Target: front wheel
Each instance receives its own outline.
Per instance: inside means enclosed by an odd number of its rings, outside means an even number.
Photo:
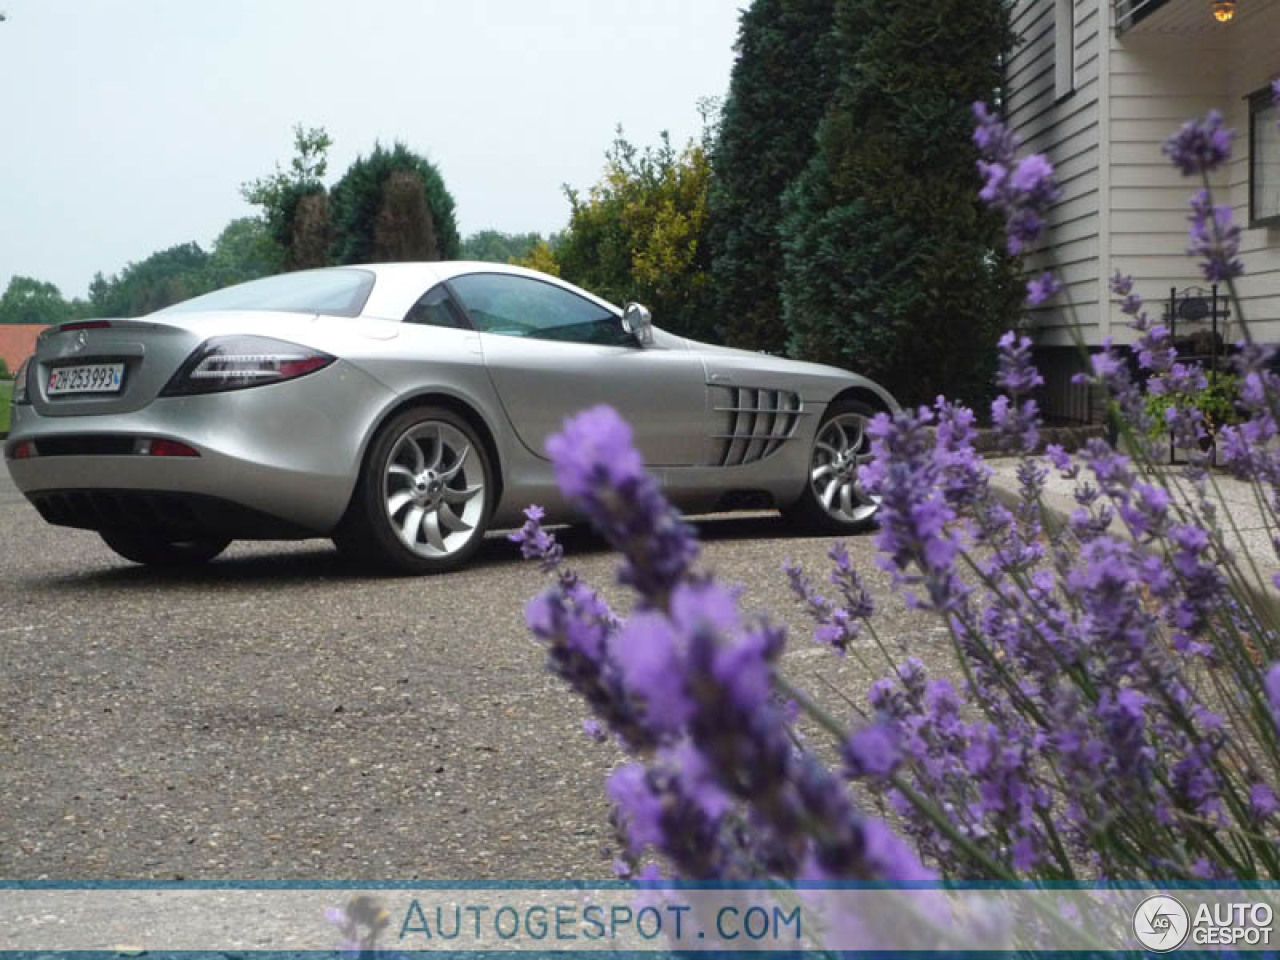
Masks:
[[[100,531],[100,536],[109,548],[122,557],[135,563],[157,566],[176,566],[195,565],[209,561],[224,551],[231,542],[230,538],[206,537],[187,540],[171,540],[146,531],[123,529],[108,529]]]
[[[807,529],[836,534],[857,532],[873,525],[879,506],[879,498],[868,493],[862,488],[857,475],[858,467],[870,460],[870,439],[866,428],[875,411],[858,401],[846,400],[830,405],[818,428],[810,455],[808,473],[804,491],[796,502],[784,512],[789,518]]]
[[[495,482],[485,449],[472,425],[448,409],[422,406],[401,413],[381,429],[372,443],[347,514],[334,535],[335,544],[344,552],[393,572],[416,574],[443,572],[463,564],[480,545],[493,508]]]

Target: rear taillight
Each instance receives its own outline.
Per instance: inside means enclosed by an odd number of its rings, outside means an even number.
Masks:
[[[81,330],[111,328],[112,324],[107,320],[89,320],[87,321],[76,321],[60,325],[53,330],[54,333],[59,333],[76,331]]]
[[[152,438],[139,440],[135,451],[142,455],[157,457],[199,457],[198,451],[184,443],[163,438]]]
[[[28,459],[36,455],[35,447],[31,441],[21,441],[12,448],[9,453],[10,458],[14,460],[21,460]]]
[[[201,345],[183,365],[161,392],[161,396],[181,396],[242,389],[295,379],[328,366],[336,359],[327,354],[288,342],[260,336],[228,336],[212,338]]]
[[[15,405],[30,403],[27,383],[28,371],[32,364],[32,358],[28,358],[18,368],[14,378],[11,402]]]

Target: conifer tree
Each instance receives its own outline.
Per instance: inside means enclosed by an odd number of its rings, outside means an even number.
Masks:
[[[733,346],[782,352],[787,341],[778,288],[783,270],[779,225],[783,190],[804,169],[814,150],[814,135],[835,82],[830,38],[835,0],[757,0],[741,17],[734,65],[713,157],[713,184],[709,200],[710,238],[718,323],[724,341]]]
[[[998,220],[980,204],[970,104],[997,99],[1010,32],[1005,0],[837,0],[835,46],[841,76],[818,130],[816,152],[784,198],[784,311],[794,355],[854,368],[880,380],[905,401],[928,401],[940,393],[977,403],[990,390],[994,345],[999,333],[1015,322],[1023,291],[1017,279],[1018,264],[1005,255]]]

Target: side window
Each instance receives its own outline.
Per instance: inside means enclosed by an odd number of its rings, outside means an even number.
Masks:
[[[619,319],[611,312],[582,297],[551,284],[530,278],[494,273],[478,273],[456,277],[451,283],[477,329],[492,334],[604,345],[624,345],[632,342],[631,336],[623,331]]]
[[[1055,99],[1061,99],[1076,90],[1076,57],[1075,0],[1055,0],[1054,22]]]
[[[1280,107],[1273,98],[1271,86],[1252,94],[1250,105],[1251,124],[1249,150],[1250,160],[1249,180],[1250,192],[1250,227],[1280,227],[1280,127],[1277,123],[1280,118]]]
[[[444,284],[437,284],[421,297],[408,312],[402,322],[424,325],[464,329],[469,329],[468,323],[451,299]]]

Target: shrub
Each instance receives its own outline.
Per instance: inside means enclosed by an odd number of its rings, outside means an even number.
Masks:
[[[1151,419],[1150,437],[1157,438],[1167,435],[1167,423],[1187,415],[1192,410],[1198,411],[1203,418],[1203,427],[1207,435],[1204,441],[1209,442],[1223,427],[1241,423],[1241,417],[1238,407],[1240,400],[1240,379],[1237,375],[1209,372],[1205,388],[1188,393],[1170,393],[1148,394],[1144,401],[1145,412]]]
[[[1169,425],[1189,464],[1175,473],[1156,469],[1145,401],[1117,350],[1108,346],[1091,358],[1091,381],[1117,404],[1130,457],[1095,439],[1076,458],[1051,445],[1041,458],[1029,339],[1010,333],[1001,338],[993,419],[1005,449],[1019,456],[1019,498],[1009,507],[991,493],[988,467],[972,448],[974,412],[946,400],[872,421],[873,461],[862,468],[861,482],[881,498],[878,553],[906,604],[936,614],[950,635],[965,684],[929,679],[919,662],[894,663],[870,692],[868,718],[849,727],[788,684],[779,659],[787,638],[775,624],[742,616],[734,593],[697,568],[697,539],[646,472],[625,424],[607,407],[584,411],[547,442],[559,486],[621,555],[618,580],[636,594],[635,610],[623,619],[570,569],[534,507],[515,541],[557,579],[527,607],[527,624],[548,650],[549,664],[592,708],[591,732],[614,738],[632,757],[608,778],[627,871],[656,854],[646,871],[699,880],[745,879],[918,881],[939,871],[949,878],[1022,879],[1254,880],[1280,877],[1276,783],[1279,761],[1280,651],[1280,618],[1266,594],[1272,585],[1252,564],[1239,564],[1209,499],[1202,410],[1179,406]],[[1244,423],[1219,430],[1221,456],[1234,475],[1253,484],[1272,524],[1280,517],[1280,378],[1271,370],[1274,351],[1247,341],[1235,359]],[[980,105],[975,139],[983,155],[984,198],[1005,218],[1011,243],[1036,244],[1054,191],[1052,166],[1041,156],[1018,158],[1013,137]],[[845,550],[835,546],[828,594],[819,593],[802,570],[787,569],[792,589],[817,621],[814,639],[848,656],[864,632],[879,651],[873,604]],[[1112,280],[1137,333],[1137,360],[1159,392],[1192,395],[1206,388],[1202,371],[1178,361],[1166,328],[1149,320],[1127,277]],[[1193,200],[1192,246],[1207,276],[1232,286],[1241,269],[1229,207],[1215,207],[1207,188]],[[1169,155],[1188,173],[1205,174],[1228,158],[1230,141],[1213,115],[1188,125],[1168,142]],[[836,738],[841,766],[826,765],[795,736],[795,706]],[[918,857],[881,820],[859,812],[845,785],[860,781],[897,815]],[[1077,481],[1077,509],[1064,523],[1044,507],[1043,494],[1050,470]],[[1057,278],[1045,273],[1028,283],[1028,299],[1039,304],[1059,294]]]
[[[369,157],[358,157],[330,192],[330,209],[334,229],[333,258],[339,264],[367,263],[406,252],[399,243],[390,243],[386,230],[393,221],[406,228],[409,220],[414,220],[412,247],[406,255],[424,259],[455,259],[461,247],[454,211],[455,203],[438,170],[427,158],[411,151],[398,141],[389,150],[377,144]],[[425,203],[420,203],[417,195],[405,190],[404,178],[392,178],[397,173],[412,175],[420,182]],[[400,209],[388,209],[388,199],[400,200]],[[425,256],[433,247],[434,256]]]
[[[583,196],[566,187],[571,209],[570,222],[553,254],[561,277],[615,302],[641,300],[652,308],[655,322],[674,333],[704,340],[715,336],[710,297],[709,249],[706,242],[706,208],[711,169],[706,145],[710,134],[705,129],[701,142],[691,140],[678,151],[664,132],[659,147],[638,149],[619,133],[607,154],[604,177]]]

